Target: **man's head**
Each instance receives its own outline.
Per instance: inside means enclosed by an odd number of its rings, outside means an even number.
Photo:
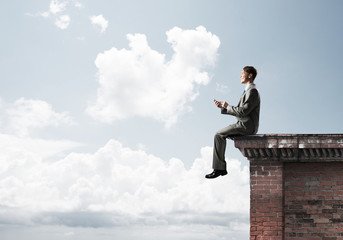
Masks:
[[[252,66],[245,66],[243,69],[243,70],[240,77],[241,78],[241,82],[242,84],[246,84],[253,83],[257,75],[257,70]]]

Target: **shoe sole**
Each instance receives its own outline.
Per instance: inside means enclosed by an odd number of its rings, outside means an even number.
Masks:
[[[211,177],[205,176],[205,178],[209,179],[213,179],[218,177],[221,176],[224,176],[228,174],[228,172],[220,174],[219,175],[219,176],[215,177]]]

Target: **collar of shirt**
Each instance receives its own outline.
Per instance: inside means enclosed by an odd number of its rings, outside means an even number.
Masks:
[[[245,91],[247,91],[250,86],[255,86],[255,84],[254,83],[250,83],[245,87]]]

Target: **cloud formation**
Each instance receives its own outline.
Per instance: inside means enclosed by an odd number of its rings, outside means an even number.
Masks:
[[[61,125],[71,125],[75,124],[71,116],[66,112],[59,113],[53,110],[52,106],[48,103],[41,100],[20,98],[13,103],[9,104],[2,103],[2,107],[0,104],[0,115],[2,119],[0,123],[0,131],[14,134],[19,136],[24,137],[29,135],[29,131],[36,128],[53,127],[57,127]]]
[[[69,15],[65,14],[61,15],[61,13],[65,11],[68,4],[68,2],[66,1],[61,2],[57,0],[52,0],[50,1],[49,10],[46,11],[41,13],[38,13],[38,16],[41,16],[45,18],[53,18],[55,19],[54,24],[59,28],[63,30],[64,29],[68,28],[69,25],[71,20]]]
[[[69,26],[70,22],[70,17],[67,15],[60,15],[62,16],[58,16],[55,21],[55,25],[61,29],[65,29]]]
[[[79,10],[80,10],[85,7],[84,6],[81,2],[77,1],[67,1],[51,0],[49,5],[49,9],[47,11],[41,12],[34,14],[28,13],[25,15],[32,16],[37,16],[53,20],[54,23],[58,28],[63,30],[68,28],[71,22],[71,18],[69,14],[65,14],[67,13],[65,12],[70,13],[70,6],[74,7]],[[104,18],[102,14],[95,16],[91,16],[90,19],[92,24],[97,26],[100,27],[101,32],[105,32],[108,26],[108,21]]]
[[[82,3],[78,1],[75,1],[74,4],[75,7],[78,8],[83,8],[84,7]]]
[[[101,32],[105,32],[108,26],[108,21],[104,18],[102,14],[101,14],[97,16],[92,16],[90,17],[92,24],[100,27]]]
[[[201,157],[197,158],[190,169],[186,169],[181,161],[175,158],[165,161],[153,155],[140,150],[135,150],[125,147],[119,142],[111,139],[106,145],[94,153],[72,153],[61,159],[53,162],[45,160],[46,156],[42,155],[27,148],[20,149],[20,144],[15,152],[9,151],[1,151],[0,186],[0,223],[5,224],[42,224],[90,227],[123,226],[130,224],[162,225],[167,224],[184,224],[228,226],[229,222],[238,224],[242,224],[248,217],[249,201],[246,197],[249,193],[249,173],[247,167],[242,167],[238,160],[229,160],[230,175],[210,181],[205,179],[204,175],[210,168],[212,148],[208,147],[201,148]],[[0,134],[0,141],[5,142],[9,136]],[[56,154],[56,149],[47,154]]]
[[[53,14],[56,15],[56,14],[61,12],[65,10],[68,3],[65,1],[60,3],[58,0],[52,0],[50,3],[49,11],[48,12]]]
[[[87,108],[87,112],[96,119],[108,123],[134,116],[149,117],[163,122],[167,128],[176,123],[179,117],[186,112],[191,110],[189,103],[195,100],[199,93],[197,87],[208,84],[210,77],[205,68],[214,67],[220,42],[219,38],[208,31],[200,25],[194,30],[185,30],[175,27],[167,32],[167,40],[171,45],[174,52],[170,60],[166,62],[165,55],[155,50],[151,49],[144,34],[127,34],[130,49],[118,49],[114,47],[98,55],[95,61],[98,72],[98,88],[96,101]]]

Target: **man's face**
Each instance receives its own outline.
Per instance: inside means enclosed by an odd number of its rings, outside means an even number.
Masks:
[[[249,79],[249,74],[243,70],[240,76],[241,82],[242,84],[246,84],[246,83],[250,82],[251,79]]]

